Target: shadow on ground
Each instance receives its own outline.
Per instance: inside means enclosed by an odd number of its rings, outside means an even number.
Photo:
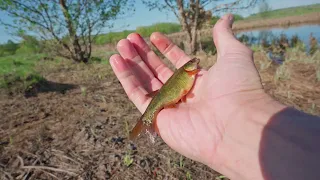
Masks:
[[[25,91],[24,96],[27,98],[31,97],[35,97],[39,94],[37,93],[55,92],[61,93],[63,94],[67,91],[73,89],[78,88],[78,85],[70,84],[59,83],[50,81],[43,81],[34,85],[29,89]]]
[[[269,179],[320,179],[320,172],[317,170],[320,164],[320,158],[319,154],[320,150],[320,146],[317,141],[320,128],[319,117],[317,116],[310,115],[292,108],[286,108],[273,116],[263,130],[262,137],[260,144],[260,152],[259,152],[261,168],[264,178]]]

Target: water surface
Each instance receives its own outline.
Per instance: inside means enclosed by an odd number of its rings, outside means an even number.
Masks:
[[[278,28],[264,29],[254,30],[237,33],[236,37],[242,37],[240,36],[245,35],[249,37],[250,44],[255,44],[261,42],[262,39],[265,39],[269,41],[273,40],[275,38],[279,38],[281,34],[282,34],[286,35],[289,40],[293,37],[291,36],[297,35],[298,37],[307,47],[308,48],[310,40],[309,41],[310,34],[317,39],[318,42],[320,42],[320,24],[315,24],[313,25],[309,25],[291,26],[287,28]]]

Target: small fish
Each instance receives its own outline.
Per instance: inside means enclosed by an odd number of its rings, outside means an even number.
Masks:
[[[155,134],[155,120],[158,113],[164,108],[173,108],[180,100],[185,101],[186,96],[189,92],[193,86],[197,73],[201,70],[197,68],[200,60],[196,58],[193,58],[178,69],[174,73],[160,89],[150,94],[155,94],[152,99],[150,103],[145,111],[139,119],[137,123],[130,133],[129,137],[130,141],[136,138],[143,132],[149,134],[152,141]]]

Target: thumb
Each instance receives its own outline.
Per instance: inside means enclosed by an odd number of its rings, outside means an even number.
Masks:
[[[231,14],[227,14],[222,17],[222,18],[218,20],[213,29],[213,38],[215,45],[217,49],[218,56],[223,56],[228,52],[232,52],[234,53],[240,51],[238,50],[244,51],[249,50],[246,46],[237,40],[232,31],[232,27],[234,19],[233,15]]]

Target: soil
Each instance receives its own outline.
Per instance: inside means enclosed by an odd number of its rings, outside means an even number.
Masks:
[[[56,69],[51,72],[43,72],[44,77],[49,81],[51,86],[59,87],[63,84],[63,91],[57,87],[52,91],[40,91],[34,88],[32,96],[21,94],[13,96],[5,92],[1,92],[0,109],[0,179],[186,179],[189,172],[193,178],[212,179],[220,174],[201,164],[190,160],[172,151],[159,137],[153,145],[147,140],[141,138],[135,145],[128,142],[127,135],[128,129],[132,128],[140,114],[134,105],[128,99],[121,86],[108,65],[97,65],[81,68],[77,65],[68,64],[68,68]],[[134,160],[130,166],[125,166],[125,157],[130,157]],[[101,79],[93,74],[103,74]],[[51,84],[59,84],[58,86]]]
[[[133,104],[129,101],[120,84],[114,75],[109,65],[98,64],[88,65],[81,65],[66,63],[50,69],[42,69],[43,76],[47,79],[49,88],[41,88],[50,90],[44,91],[38,88],[33,89],[28,96],[24,94],[11,95],[4,91],[1,92],[0,101],[0,179],[190,179],[190,175],[194,179],[216,179],[220,174],[200,163],[193,161],[182,156],[171,149],[159,138],[154,145],[145,139],[141,139],[134,144],[130,143],[127,138],[128,130],[132,128],[140,114]],[[282,102],[311,114],[320,115],[320,83],[316,78],[316,64],[298,61],[289,62],[286,66],[291,75],[289,79],[274,80],[274,75],[279,65],[270,64],[261,70],[262,65],[270,63],[264,54],[256,53],[255,58],[266,92]],[[216,57],[203,55],[199,58],[209,61],[205,66],[210,67],[215,61],[210,61]],[[133,161],[130,165],[130,157]]]

